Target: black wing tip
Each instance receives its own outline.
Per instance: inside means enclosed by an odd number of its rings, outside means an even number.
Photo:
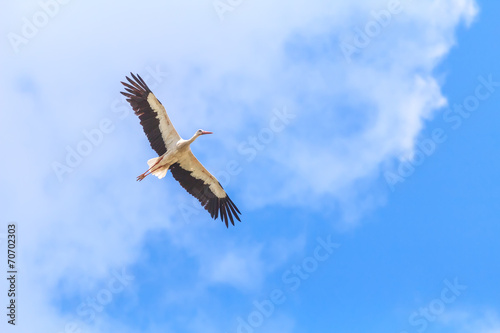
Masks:
[[[234,226],[235,224],[234,219],[241,221],[240,217],[241,213],[232,201],[227,194],[223,197],[216,196],[207,184],[203,180],[192,177],[192,172],[185,169],[177,162],[170,166],[171,173],[172,175],[188,193],[197,198],[203,208],[205,208],[212,218],[216,221],[220,216],[220,220],[225,223],[226,227],[229,228],[229,221]]]
[[[241,215],[241,212],[239,211],[234,203],[230,198],[226,195],[227,196],[221,199],[218,198],[219,203],[217,208],[216,206],[216,210],[220,210],[220,218],[222,222],[224,222],[227,228],[229,227],[229,223],[230,221],[233,226],[235,226],[234,218],[240,222],[241,222],[239,215]],[[218,217],[214,217],[215,220]]]
[[[130,73],[131,79],[129,76],[125,76],[125,77],[128,82],[119,81],[126,87],[135,90],[135,92],[138,96],[139,97],[143,97],[144,95],[148,96],[147,95],[152,92],[144,80],[139,74],[135,74],[131,72]]]
[[[232,200],[227,196],[223,198],[216,197],[210,200],[206,207],[205,207],[213,219],[216,220],[219,218],[225,224],[226,228],[229,228],[229,224],[235,226],[235,219],[241,223],[241,219],[239,215],[242,215]]]

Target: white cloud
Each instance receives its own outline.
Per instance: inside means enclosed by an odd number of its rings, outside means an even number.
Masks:
[[[304,236],[300,236],[295,239],[278,238],[269,242],[265,245],[252,243],[247,245],[243,244],[236,245],[232,244],[222,245],[214,251],[207,248],[203,249],[203,253],[199,254],[201,258],[201,274],[207,279],[209,283],[222,283],[233,286],[245,291],[255,291],[260,289],[264,281],[267,274],[276,270],[281,264],[285,262],[293,255],[301,252],[304,248],[305,244]]]
[[[440,320],[442,324],[448,327],[454,327],[458,333],[500,333],[500,318],[498,315],[497,311],[490,309],[482,309],[484,310],[471,311],[459,310],[444,314]]]
[[[238,285],[261,284],[262,276],[255,276],[256,273],[260,275],[264,268],[259,259],[261,248],[254,248],[246,251],[242,249],[238,249],[238,254],[234,251],[226,253],[224,255],[216,264],[210,267],[209,277],[214,281]]]

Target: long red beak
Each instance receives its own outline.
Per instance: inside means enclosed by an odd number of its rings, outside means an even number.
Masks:
[[[202,134],[213,134],[213,132],[206,131],[202,131]]]

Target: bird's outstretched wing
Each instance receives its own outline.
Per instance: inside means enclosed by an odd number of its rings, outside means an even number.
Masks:
[[[238,214],[241,214],[238,209],[215,177],[209,173],[206,169],[196,158],[190,150],[178,162],[173,164],[170,168],[173,176],[180,184],[184,189],[200,201],[201,205],[210,213],[211,217],[215,219],[219,216],[228,228],[228,221],[234,226],[234,218],[241,222]]]
[[[125,92],[120,93],[126,96],[135,113],[139,117],[140,122],[153,150],[160,156],[164,154],[180,140],[180,136],[175,129],[168,116],[164,107],[151,91],[143,79],[138,75],[131,74],[132,79],[126,76],[126,78],[129,83],[121,82],[125,87]]]

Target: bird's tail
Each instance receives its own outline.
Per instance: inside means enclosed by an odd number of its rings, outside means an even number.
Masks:
[[[162,166],[158,168],[155,169],[154,166],[159,162],[162,157],[157,157],[148,160],[147,163],[151,171],[151,175],[152,174],[156,176],[160,179],[164,178],[166,175],[168,170],[168,166]]]

